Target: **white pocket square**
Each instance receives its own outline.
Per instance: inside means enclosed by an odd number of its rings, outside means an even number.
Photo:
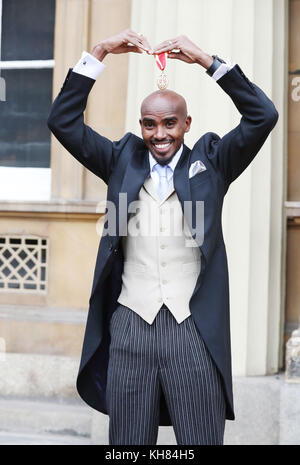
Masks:
[[[191,164],[191,165],[189,169],[189,178],[190,178],[201,172],[206,170],[207,169],[204,164],[201,160],[198,160]]]

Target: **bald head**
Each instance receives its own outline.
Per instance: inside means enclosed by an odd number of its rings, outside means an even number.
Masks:
[[[141,105],[141,115],[142,117],[146,114],[154,112],[159,113],[166,112],[176,114],[182,118],[187,118],[187,105],[185,99],[179,94],[173,91],[169,90],[159,90],[152,93],[146,97],[143,101]]]

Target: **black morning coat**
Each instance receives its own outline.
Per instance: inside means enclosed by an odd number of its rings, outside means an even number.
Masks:
[[[232,69],[218,80],[217,84],[227,93],[242,116],[239,125],[221,138],[213,132],[205,133],[190,150],[184,143],[184,148],[174,172],[174,186],[183,210],[183,201],[192,201],[194,209],[196,199],[204,201],[204,240],[199,245],[201,253],[201,269],[189,304],[192,317],[222,377],[227,406],[226,418],[234,420],[232,385],[230,331],[228,267],[221,222],[223,200],[231,183],[247,168],[266,140],[278,120],[278,113],[272,102],[261,89],[247,78],[239,66],[235,65]],[[77,382],[77,390],[85,402],[98,411],[107,414],[106,397],[106,386],[110,339],[109,330],[110,319],[117,306],[117,300],[121,292],[123,259],[120,239],[128,220],[128,213],[119,217],[119,193],[127,193],[127,205],[138,198],[139,191],[150,172],[147,147],[142,139],[131,133],[127,133],[115,143],[100,135],[84,123],[84,112],[89,94],[94,84],[94,80],[74,72],[70,69],[59,93],[52,106],[48,121],[48,127],[64,147],[82,164],[107,184],[107,199],[116,205],[117,233],[113,236],[105,234],[100,241],[95,267],[87,321]],[[160,402],[160,425],[172,425],[163,393]],[[189,179],[189,166],[198,159],[208,168]],[[193,225],[190,217],[187,221],[192,231]]]

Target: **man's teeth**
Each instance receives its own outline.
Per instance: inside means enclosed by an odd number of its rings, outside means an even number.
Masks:
[[[156,147],[160,149],[161,149],[165,148],[170,145],[169,141],[168,143],[160,144],[155,144]]]

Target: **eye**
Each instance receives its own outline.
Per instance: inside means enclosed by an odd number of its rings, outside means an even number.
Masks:
[[[147,128],[152,128],[153,126],[153,122],[151,121],[145,121],[144,123],[144,127]]]
[[[173,126],[174,126],[175,122],[174,120],[171,120],[166,122],[166,126],[169,128]]]

